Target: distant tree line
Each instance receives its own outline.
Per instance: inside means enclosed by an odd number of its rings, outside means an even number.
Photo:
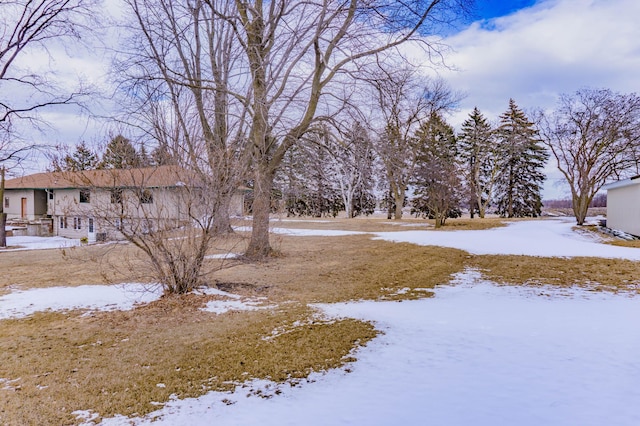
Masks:
[[[447,218],[460,216],[465,209],[483,218],[489,209],[505,217],[539,216],[542,208],[541,192],[544,179],[543,168],[549,156],[532,122],[512,99],[498,126],[491,126],[478,108],[474,109],[457,134],[443,116],[454,96],[448,92],[446,108],[424,108],[424,116],[416,118],[409,131],[400,128],[398,116],[389,113],[390,120],[379,131],[357,120],[342,122],[346,130],[324,126],[321,130],[308,136],[303,143],[289,150],[275,179],[273,210],[284,210],[288,215],[313,216],[335,216],[340,211],[347,211],[347,217],[372,214],[377,206],[387,208],[390,217],[402,218],[402,208],[396,209],[397,203],[409,206],[413,215],[435,219],[437,227],[444,225]],[[438,91],[450,90],[440,84]]]
[[[91,149],[84,141],[77,143],[72,151],[63,155],[55,154],[51,157],[50,171],[77,171],[101,169],[128,169],[175,164],[175,162],[162,146],[155,147],[149,154],[143,143],[137,149],[129,139],[120,134],[113,137],[106,145],[103,151]]]

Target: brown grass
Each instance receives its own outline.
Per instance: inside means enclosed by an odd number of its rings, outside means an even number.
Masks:
[[[479,269],[488,279],[510,284],[582,285],[608,291],[636,291],[640,284],[640,262],[591,258],[558,259],[521,256],[472,256],[460,250],[372,240],[369,235],[334,237],[292,237],[275,235],[272,240],[282,255],[261,263],[246,263],[241,260],[209,260],[207,265],[216,271],[208,285],[248,297],[259,296],[275,308],[251,312],[230,312],[219,316],[199,309],[214,296],[192,295],[165,298],[127,312],[106,312],[82,316],[83,312],[39,313],[24,319],[0,321],[0,425],[78,424],[71,411],[91,409],[102,415],[142,415],[158,408],[153,402],[165,403],[172,393],[181,398],[201,395],[210,389],[225,390],[251,378],[265,378],[280,382],[308,376],[309,372],[339,367],[352,360],[351,350],[375,337],[376,332],[370,323],[353,320],[328,321],[317,316],[307,305],[313,302],[335,302],[364,299],[407,299],[427,297],[435,285],[448,282],[453,274],[470,267]],[[0,253],[0,290],[11,285],[34,287],[132,281],[144,274],[145,263],[129,245],[82,247],[71,251],[49,250]],[[388,220],[341,220],[327,224],[312,222],[281,222],[295,227],[361,230],[365,232],[412,229],[384,223]],[[503,219],[451,220],[445,229],[480,229],[502,225]],[[239,235],[216,242],[210,253],[241,252],[246,241]],[[119,273],[109,269],[116,265],[121,266]]]
[[[617,239],[606,242],[608,243],[608,244],[616,246],[625,247],[636,248],[640,248],[640,240],[626,240]]]
[[[314,320],[309,309],[297,304],[284,310],[232,313],[217,315],[200,311],[204,297],[192,296],[166,298],[130,312],[101,313],[85,318],[75,312],[65,315],[58,313],[42,313],[25,320],[0,321],[0,377],[16,380],[6,389],[0,390],[0,423],[8,425],[71,424],[77,421],[70,412],[80,409],[91,409],[103,416],[144,414],[159,408],[151,402],[166,402],[172,393],[181,397],[198,396],[209,390],[229,390],[234,384],[253,378],[265,378],[280,382],[288,379],[305,377],[312,371],[339,367],[350,360],[349,355],[354,346],[364,344],[377,334],[370,324],[348,319],[330,323]],[[262,338],[280,329],[288,331],[267,340]],[[306,325],[293,327],[293,320],[306,319]]]
[[[591,289],[617,292],[620,291],[640,293],[640,262],[620,259],[607,259],[586,257],[562,258],[492,255],[494,256],[475,256],[469,264],[480,270],[487,279],[504,284],[531,285],[583,286]]]
[[[277,228],[304,229],[319,229],[346,230],[362,232],[385,232],[434,229],[434,220],[411,217],[406,217],[401,220],[389,220],[385,218],[357,217],[352,219],[340,218],[316,218],[278,217],[271,221],[271,226]],[[479,230],[505,226],[506,222],[520,219],[507,219],[495,217],[481,219],[477,218],[472,219],[466,218],[447,219],[446,224],[441,230]]]

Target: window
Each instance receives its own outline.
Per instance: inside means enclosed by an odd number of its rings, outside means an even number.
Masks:
[[[4,206],[5,208],[9,208],[10,206],[10,202],[8,197],[5,197],[4,202]]]
[[[88,231],[89,233],[93,233],[94,231],[94,222],[93,218],[89,218],[88,221]]]
[[[60,217],[60,221],[59,228],[62,229],[66,229],[67,227],[67,218],[65,217]]]
[[[78,230],[82,229],[82,227],[81,218],[77,217],[74,217],[74,224],[73,228],[74,230]]]
[[[90,190],[80,190],[80,195],[79,197],[80,203],[90,203]]]
[[[116,188],[111,190],[111,203],[116,203],[121,204],[122,202],[122,194],[123,192],[121,188]]]
[[[149,204],[153,203],[153,194],[151,190],[147,189],[144,189],[140,195],[140,202],[144,204]]]
[[[48,196],[49,200],[53,200],[54,198],[53,190],[48,190],[47,193],[48,191]]]

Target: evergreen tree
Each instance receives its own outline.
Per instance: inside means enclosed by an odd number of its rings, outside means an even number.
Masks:
[[[286,154],[275,180],[275,192],[284,200],[287,216],[309,216],[318,217],[330,215],[335,217],[344,207],[339,191],[329,178],[331,174],[331,157],[324,146],[316,139],[307,144],[295,146]]]
[[[140,150],[138,155],[139,159],[139,167],[148,167],[152,165],[152,160],[146,149],[145,143],[141,143]]]
[[[412,201],[412,213],[435,219],[436,228],[443,226],[448,217],[459,217],[462,186],[458,174],[458,168],[456,162],[457,151],[455,134],[451,126],[445,122],[439,114],[433,113],[429,119],[420,126],[416,133],[417,159],[412,181],[415,195]]]
[[[480,217],[484,218],[486,211],[492,200],[494,185],[500,169],[498,150],[496,149],[494,131],[478,108],[476,107],[462,126],[461,132],[458,136],[458,143],[459,155],[463,165],[463,175],[466,183],[469,200],[469,208],[472,219],[476,210]]]
[[[106,169],[127,169],[140,167],[140,158],[138,153],[130,140],[121,135],[116,135],[108,144],[102,159],[101,166]]]
[[[499,150],[502,158],[502,169],[496,184],[496,193],[497,211],[502,216],[511,217],[540,216],[542,204],[541,197],[542,184],[545,178],[543,171],[544,165],[550,156],[543,146],[534,125],[519,108],[511,98],[508,110],[500,116],[500,125],[497,133]]]
[[[84,141],[76,145],[75,150],[72,154],[68,154],[63,157],[61,161],[59,157],[54,157],[52,164],[54,171],[73,171],[92,170],[98,168],[100,163],[97,154],[89,149]]]
[[[172,165],[177,163],[171,154],[166,144],[160,144],[152,150],[150,157],[150,164],[154,166]]]

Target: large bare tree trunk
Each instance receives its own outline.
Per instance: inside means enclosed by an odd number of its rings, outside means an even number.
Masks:
[[[220,204],[218,208],[214,213],[214,222],[212,230],[212,233],[216,235],[221,235],[233,233],[233,230],[231,226],[230,216],[229,211],[230,211],[231,197],[225,194],[220,197]]]
[[[405,197],[405,192],[404,188],[397,188],[394,192],[395,205],[394,220],[401,220],[403,215],[403,208]]]
[[[271,192],[273,184],[274,173],[260,166],[255,168],[254,196],[252,210],[253,214],[251,239],[245,255],[251,259],[261,259],[269,256],[272,252],[269,239],[269,218],[271,203]]]
[[[572,205],[573,211],[575,215],[577,225],[583,225],[585,221],[588,211],[589,203],[590,205],[593,195],[589,194],[583,192],[579,194],[574,191],[572,198]]]
[[[7,214],[3,212],[1,213],[0,214],[0,247],[5,248],[7,247],[6,238],[6,231],[5,231],[7,215]]]

